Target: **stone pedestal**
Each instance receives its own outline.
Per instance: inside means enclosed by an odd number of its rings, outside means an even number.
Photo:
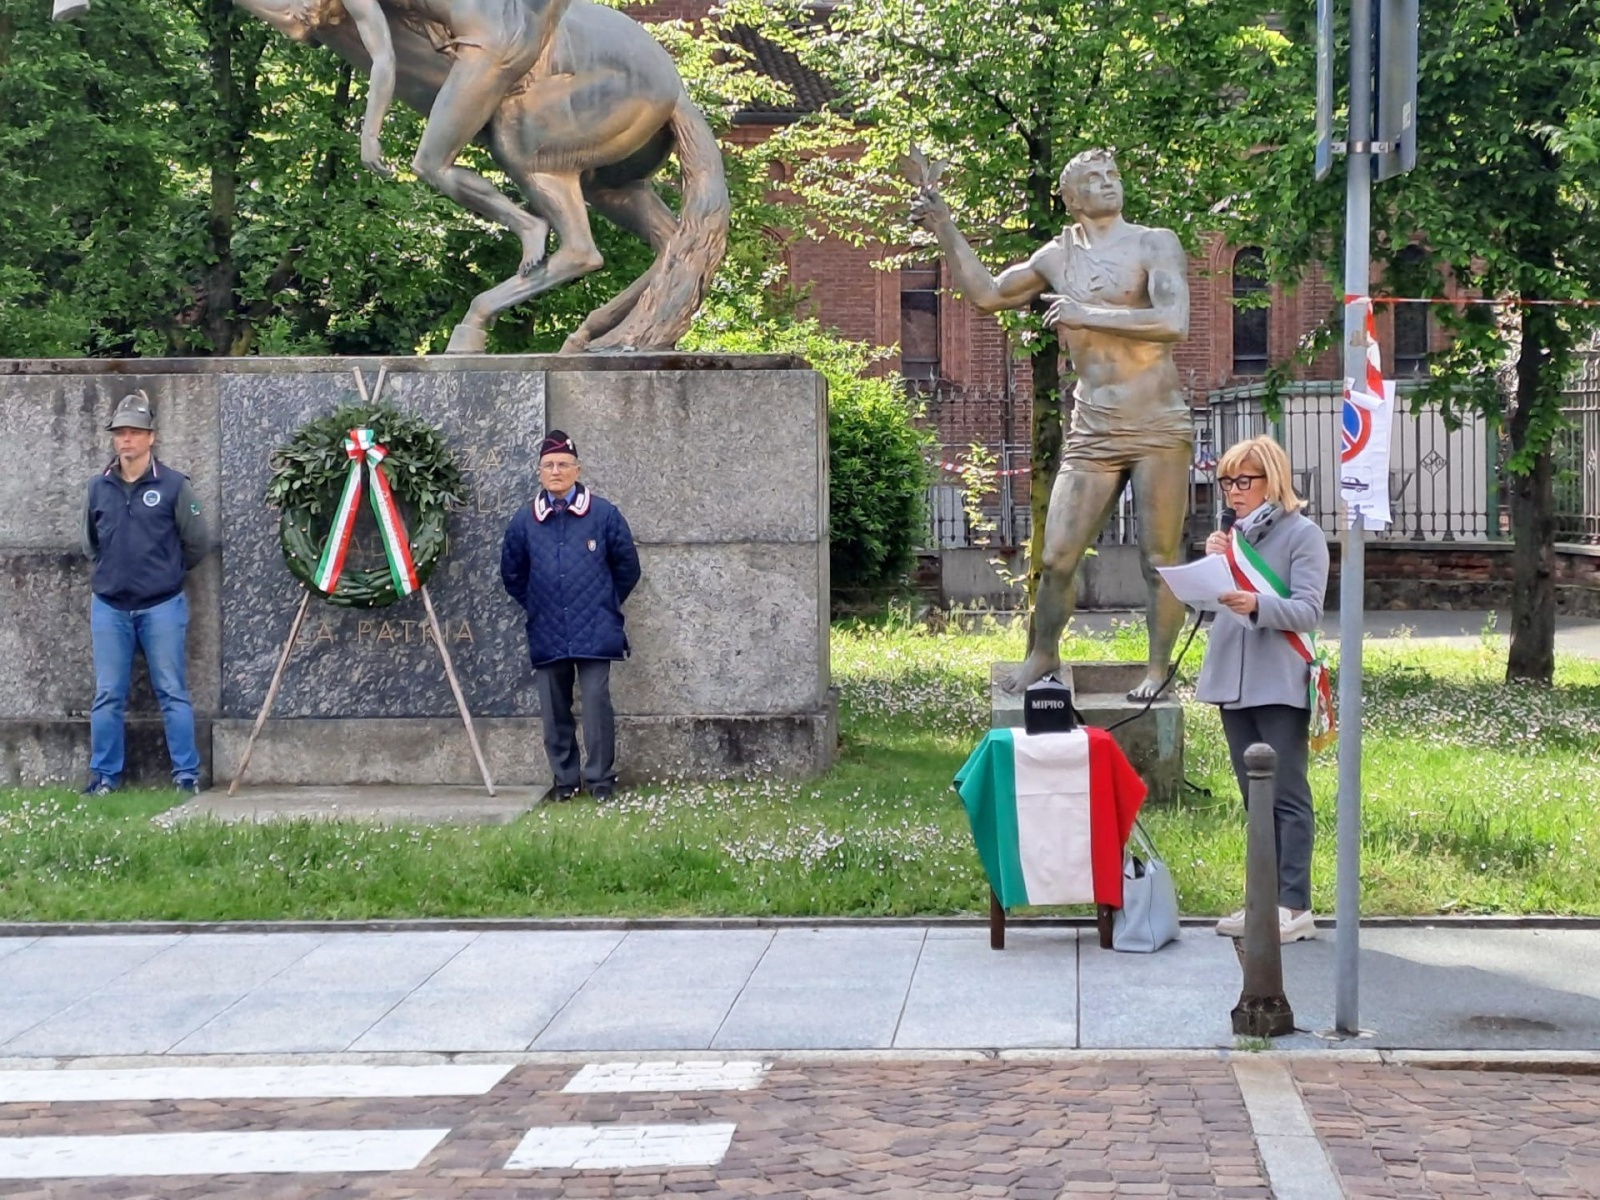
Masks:
[[[778,356],[617,355],[357,359],[65,360],[0,362],[0,408],[15,463],[0,489],[0,761],[0,784],[83,777],[93,679],[88,632],[88,567],[77,550],[84,483],[109,457],[104,423],[116,398],[140,386],[156,401],[159,457],[190,476],[221,537],[221,553],[190,574],[190,677],[208,775],[225,781],[237,764],[301,593],[279,558],[276,512],[262,504],[272,453],[302,422],[358,399],[351,368],[360,367],[370,388],[385,365],[384,402],[426,418],[446,435],[473,488],[471,503],[452,517],[450,552],[428,586],[497,783],[536,785],[548,779],[520,609],[503,594],[497,571],[505,523],[536,489],[536,448],[546,428],[563,427],[580,446],[586,482],[621,508],[638,541],[644,578],[625,608],[633,656],[612,670],[623,778],[817,773],[832,763],[836,728],[828,667],[827,420],[824,382],[800,360]],[[248,778],[260,784],[476,784],[477,774],[417,597],[380,610],[347,610],[313,602]],[[167,777],[156,707],[147,683],[137,681],[130,711],[130,779],[158,783]],[[374,539],[357,524],[357,555],[379,553]]]
[[[1183,785],[1183,711],[1181,703],[1166,693],[1143,714],[1144,703],[1127,700],[1126,693],[1143,679],[1146,668],[1144,663],[1110,662],[1077,662],[1069,664],[1061,677],[1073,687],[1074,703],[1088,725],[1104,728],[1128,720],[1113,731],[1114,738],[1147,785],[1151,803],[1168,803],[1177,801]],[[1023,697],[1006,692],[1000,684],[1018,668],[1019,663],[996,663],[991,666],[990,696],[993,728],[1023,727]]]

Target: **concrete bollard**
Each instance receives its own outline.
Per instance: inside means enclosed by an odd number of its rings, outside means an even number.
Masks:
[[[1277,754],[1270,746],[1259,742],[1249,747],[1244,755],[1248,776],[1248,829],[1245,930],[1240,953],[1243,970],[1243,989],[1238,1003],[1232,1011],[1232,1031],[1237,1035],[1271,1038],[1294,1032],[1294,1017],[1284,992],[1278,914],[1278,889],[1274,803]]]

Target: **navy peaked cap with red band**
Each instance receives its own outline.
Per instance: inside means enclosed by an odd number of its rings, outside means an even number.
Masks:
[[[566,433],[560,430],[552,430],[544,437],[539,450],[540,460],[547,455],[565,453],[577,459],[578,453],[575,443]]]

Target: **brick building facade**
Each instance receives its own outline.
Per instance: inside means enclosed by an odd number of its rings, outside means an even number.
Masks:
[[[960,447],[976,442],[997,447],[1002,437],[1002,399],[1007,391],[1005,338],[997,322],[950,293],[937,266],[884,271],[873,267],[891,248],[876,246],[857,247],[836,239],[796,241],[786,253],[789,282],[809,293],[809,305],[823,325],[849,338],[904,350],[908,361],[892,358],[887,365],[927,384],[928,416],[942,445]],[[1191,299],[1190,336],[1174,351],[1180,375],[1197,404],[1216,391],[1258,381],[1268,363],[1289,359],[1300,339],[1334,313],[1336,301],[1331,284],[1316,271],[1296,290],[1272,287],[1270,308],[1237,310],[1232,297],[1261,287],[1248,270],[1233,270],[1242,253],[1247,263],[1251,252],[1211,239],[1191,257],[1188,277]],[[1435,331],[1424,308],[1403,310],[1397,346],[1394,316],[1381,313],[1379,324],[1385,363],[1393,363],[1397,348],[1411,371],[1419,370]],[[781,52],[747,43],[765,71],[779,76],[804,101],[823,85]],[[792,109],[743,111],[725,136],[731,142],[751,144],[794,117]],[[702,20],[711,9],[711,0],[657,0],[628,9],[639,21]],[[1014,438],[1025,440],[1030,421],[1027,362],[1019,361],[1011,369]],[[1338,379],[1338,355],[1328,352],[1302,374],[1307,379]]]

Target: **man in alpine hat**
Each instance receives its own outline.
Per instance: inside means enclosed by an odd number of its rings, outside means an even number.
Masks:
[[[183,591],[185,575],[207,552],[209,540],[200,502],[187,477],[154,457],[155,419],[150,398],[140,389],[120,399],[106,428],[111,432],[115,456],[103,472],[89,480],[84,511],[83,546],[92,563],[91,628],[96,685],[91,715],[91,755],[86,795],[114,793],[122,783],[125,753],[125,713],[136,649],[143,652],[163,719],[174,784],[181,793],[198,791],[200,768],[193,711],[186,680],[187,601]]]
[[[510,521],[502,544],[501,577],[506,592],[524,608],[530,659],[535,671],[545,747],[553,775],[555,799],[568,800],[585,787],[597,801],[610,798],[616,783],[614,715],[609,692],[609,664],[629,655],[621,607],[640,580],[640,563],[629,526],[617,507],[583,485],[576,444],[564,431],[551,430],[541,444],[538,463],[540,486],[530,504],[523,505]],[[586,754],[581,771],[573,711],[574,680],[582,695],[583,742]]]

